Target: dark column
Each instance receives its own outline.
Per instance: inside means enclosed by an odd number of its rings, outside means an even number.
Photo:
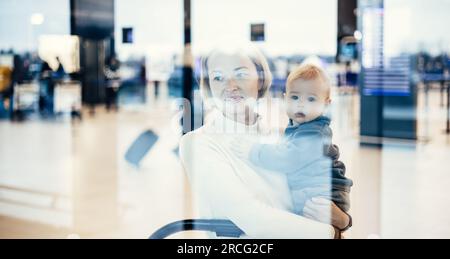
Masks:
[[[446,81],[447,91],[447,124],[446,133],[449,134],[450,134],[450,84],[448,80]]]
[[[80,77],[83,87],[83,102],[91,105],[95,105],[104,102],[106,91],[103,72],[106,59],[115,54],[114,26],[114,0],[70,0],[71,14],[71,34],[76,35],[80,37],[80,57],[81,73]]]
[[[183,72],[183,97],[185,100],[185,106],[183,120],[183,132],[184,134],[192,131],[194,123],[194,112],[193,87],[193,64],[191,48],[191,0],[184,0],[184,49]]]

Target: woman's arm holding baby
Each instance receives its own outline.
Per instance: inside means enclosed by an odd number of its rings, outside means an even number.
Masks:
[[[231,165],[219,151],[215,149],[213,143],[203,138],[196,138],[192,135],[188,135],[184,137],[180,146],[180,153],[183,164],[188,174],[193,191],[196,195],[205,205],[209,205],[211,210],[215,214],[224,216],[224,218],[232,221],[248,235],[252,238],[333,238],[336,232],[327,224],[302,217],[296,215],[270,206],[258,200],[253,195],[234,172],[235,168]]]
[[[306,203],[303,213],[305,217],[314,220],[327,224],[331,225],[342,231],[348,229],[352,224],[352,220],[350,215],[343,211],[333,202],[328,199],[317,197],[319,198],[314,198]]]
[[[282,142],[278,144],[256,144],[243,139],[234,141],[231,148],[237,155],[243,158],[248,159],[254,164],[262,168],[273,171],[290,172],[294,172],[302,168],[319,159],[324,157],[324,138],[320,132],[310,132],[300,137],[287,141]]]
[[[351,217],[345,212],[340,209],[334,202],[329,199],[322,198],[314,198],[306,203],[303,213],[306,218],[316,221],[331,225],[340,230],[345,230],[351,227]],[[268,145],[265,147],[266,155],[271,152],[272,156],[268,156],[263,159],[258,159],[257,163],[261,166],[267,169],[276,171],[282,169],[286,170],[291,164],[291,162],[298,164],[298,159],[292,159],[288,161],[284,161],[287,152],[299,152],[296,150],[287,148],[283,150],[280,145]],[[233,142],[234,150],[240,156],[244,158],[248,158],[248,155],[253,146],[251,142],[241,140],[234,143]],[[273,151],[268,149],[273,148]]]

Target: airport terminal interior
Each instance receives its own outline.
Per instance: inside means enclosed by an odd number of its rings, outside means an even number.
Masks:
[[[179,155],[179,143],[184,134],[203,125],[208,111],[200,90],[202,60],[219,46],[249,42],[264,54],[273,76],[273,81],[265,101],[275,104],[282,102],[289,73],[301,64],[310,63],[321,67],[332,80],[330,113],[333,142],[339,147],[346,174],[354,183],[350,193],[352,226],[344,235],[346,239],[425,238],[450,238],[450,170],[446,161],[450,161],[450,32],[447,27],[450,22],[450,1],[442,0],[108,0],[0,0],[0,238],[83,238],[120,238],[145,239],[167,224],[197,217],[193,204],[192,188]],[[191,113],[195,119],[191,129],[186,130],[181,124],[186,113],[183,104],[186,99],[192,103]],[[171,238],[207,238],[205,232],[189,231],[176,234]],[[133,151],[138,140],[149,142],[146,147]]]

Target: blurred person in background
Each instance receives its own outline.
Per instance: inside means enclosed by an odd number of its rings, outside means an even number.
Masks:
[[[6,110],[8,109],[9,103],[9,94],[11,85],[11,81],[12,69],[6,66],[0,66],[0,117],[2,117],[6,116]]]
[[[46,61],[43,61],[39,78],[40,82],[39,110],[42,117],[47,117],[53,115],[53,104],[54,88],[53,71],[50,66]]]
[[[106,87],[106,108],[108,112],[113,107],[117,112],[118,108],[117,99],[118,94],[118,90],[120,86],[120,76],[119,72],[120,68],[120,63],[115,56],[112,56],[107,62],[105,66],[105,70],[104,75],[105,73]]]

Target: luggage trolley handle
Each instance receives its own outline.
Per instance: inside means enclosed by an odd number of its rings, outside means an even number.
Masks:
[[[180,232],[189,231],[204,231],[216,233],[217,236],[220,237],[239,238],[245,233],[235,225],[235,224],[228,220],[182,220],[167,225],[163,227],[154,233],[149,239],[163,239]]]

